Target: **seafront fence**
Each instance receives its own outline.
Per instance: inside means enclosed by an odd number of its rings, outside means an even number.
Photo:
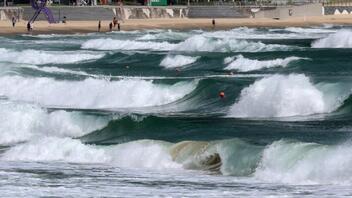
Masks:
[[[352,0],[162,0],[166,1],[166,5],[170,6],[175,5],[201,6],[240,6],[238,7],[247,6],[247,7],[254,6],[276,6],[297,5],[317,3],[321,3],[325,5],[335,5],[333,6],[342,5],[347,6],[352,4]],[[118,6],[122,5],[139,6],[146,6],[151,5],[151,0],[48,0],[48,2],[51,6],[55,6],[59,5],[61,6],[65,5],[74,6],[98,6],[105,5]],[[0,0],[0,7],[7,6],[23,6],[25,5],[23,0]],[[28,0],[28,5],[30,1]]]

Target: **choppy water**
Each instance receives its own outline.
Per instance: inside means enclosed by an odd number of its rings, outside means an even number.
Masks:
[[[352,145],[351,141],[352,121],[352,27],[325,26],[308,28],[260,29],[241,28],[225,31],[207,32],[199,30],[188,31],[154,30],[81,35],[28,35],[0,37],[0,191],[2,197],[32,196],[113,197],[159,196],[182,197],[286,196],[291,197],[311,196],[315,197],[352,196]],[[221,90],[225,93],[224,99],[217,96]]]

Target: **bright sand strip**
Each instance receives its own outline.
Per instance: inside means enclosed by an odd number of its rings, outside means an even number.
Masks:
[[[291,26],[295,27],[316,26],[327,24],[344,25],[352,25],[352,15],[330,15],[326,16],[300,17],[278,20],[272,19],[254,19],[250,18],[242,19],[216,19],[216,29],[229,29],[242,26],[253,27],[287,27]],[[132,19],[121,22],[121,30],[155,29],[212,29],[211,19],[192,19],[183,18],[179,19]],[[69,21],[65,24],[62,23],[58,24],[49,24],[45,21],[36,21],[33,25],[33,34],[50,33],[68,33],[82,33],[97,32],[98,21]],[[26,21],[22,21],[17,23],[15,28],[13,28],[10,21],[0,21],[0,34],[4,35],[15,34],[20,34],[27,33],[26,25]],[[102,21],[102,26],[101,31],[108,31],[108,25],[111,21]],[[112,30],[116,31],[116,28]]]

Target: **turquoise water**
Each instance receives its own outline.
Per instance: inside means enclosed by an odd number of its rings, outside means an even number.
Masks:
[[[165,30],[152,30],[80,35],[21,35],[0,37],[0,190],[3,197],[29,196],[120,197],[152,196],[159,197],[245,197],[287,196],[292,197],[310,196],[314,197],[351,196],[352,174],[350,168],[352,164],[351,124],[352,106],[351,96],[352,88],[352,31],[350,27],[325,25],[321,27],[268,29],[264,28],[238,28],[230,30],[209,32],[200,30],[185,31]],[[225,97],[219,97],[219,92],[224,92]]]

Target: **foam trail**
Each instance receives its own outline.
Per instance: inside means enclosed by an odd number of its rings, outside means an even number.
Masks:
[[[16,51],[3,48],[0,48],[0,61],[3,62],[21,63],[28,64],[38,64],[36,65],[53,63],[62,64],[66,64],[75,63],[79,62],[84,61],[94,60],[102,58],[106,54],[98,53],[94,54],[82,51],[78,52],[68,51],[63,52],[53,51],[46,51],[30,50]]]
[[[45,136],[68,137],[78,137],[103,127],[108,123],[108,119],[85,115],[77,112],[56,111],[52,112],[47,112],[46,110],[34,105],[24,104],[16,104],[9,102],[4,102],[0,102],[0,145],[7,145],[30,140],[30,139]]]
[[[282,59],[280,58],[272,60],[261,60],[263,61],[257,60],[253,60],[245,58],[241,55],[238,55],[234,61],[231,57],[225,58],[224,63],[226,64],[230,62],[231,62],[226,68],[225,66],[225,70],[237,70],[243,72],[258,70],[266,68],[277,67],[287,67],[291,62],[299,60],[305,58],[295,57],[293,56]]]
[[[81,47],[83,48],[81,49],[88,49],[109,50],[149,50],[162,51],[166,51],[171,49],[177,44],[173,44],[166,42],[150,42],[152,41],[146,42],[137,41],[125,40],[114,40],[109,38],[107,39],[95,39],[89,40],[83,43]]]
[[[195,62],[200,58],[199,56],[195,57],[180,55],[168,55],[161,61],[160,65],[165,67],[166,68],[172,68],[184,66],[191,64]]]
[[[311,83],[308,77],[301,75],[291,74],[293,75],[274,75],[270,77],[267,77],[257,81],[253,84],[241,91],[240,97],[236,103],[229,110],[228,116],[233,117],[277,117],[298,116],[332,112],[341,104],[332,104],[327,101],[324,93]]]
[[[74,108],[122,108],[141,107],[156,106],[171,103],[183,97],[197,87],[197,81],[187,82],[180,82],[173,85],[169,85],[155,84],[151,81],[135,79],[127,79],[116,81],[110,81],[102,79],[95,79],[89,78],[82,81],[59,81],[48,78],[26,78],[18,76],[5,76],[0,78],[0,94],[7,97],[12,100],[24,101],[38,103],[42,105],[67,107]]]
[[[315,48],[352,48],[352,31],[348,30],[340,30],[336,32],[336,33],[328,35],[327,37],[320,39],[317,40],[312,43],[312,47]]]

